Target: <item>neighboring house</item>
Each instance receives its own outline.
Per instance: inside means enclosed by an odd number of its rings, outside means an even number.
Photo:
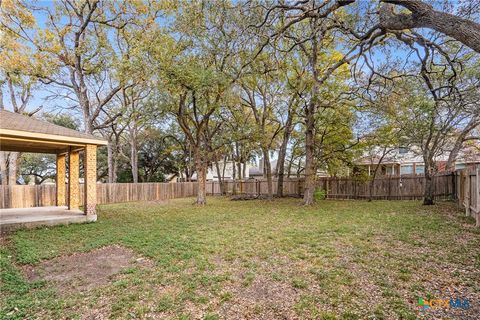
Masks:
[[[175,174],[170,174],[166,175],[165,180],[166,182],[171,183],[177,183],[179,179],[179,178],[177,173],[173,173]]]
[[[414,147],[410,148],[400,147],[389,152],[382,160],[377,175],[401,175],[424,174],[425,168],[423,158],[419,149]],[[455,169],[462,169],[480,164],[480,153],[478,148],[476,146],[463,149],[460,153],[455,164]],[[365,156],[356,162],[357,166],[366,168],[368,175],[373,175],[375,168],[381,157],[381,152],[379,148],[377,154],[375,151],[371,154]],[[438,171],[441,172],[446,170],[446,166],[448,159],[448,151],[444,154],[435,158],[435,163]]]
[[[250,174],[250,179],[257,179],[265,177],[264,172],[264,163],[263,158],[259,160],[260,166],[254,166],[250,167],[249,176]],[[303,166],[299,169],[298,164],[293,162],[290,168],[290,177],[297,177],[298,175],[302,177],[304,176]],[[277,165],[277,159],[270,162],[271,164],[272,176],[275,176]],[[289,173],[289,164],[287,160],[284,167],[285,178]],[[317,176],[328,176],[327,172],[322,170],[317,171]]]
[[[263,166],[264,165],[260,166],[253,166],[249,168],[249,175],[250,179],[261,178],[262,178],[264,174],[263,170]],[[263,161],[262,163],[263,164]]]
[[[249,174],[250,178],[253,179],[257,179],[266,177],[265,171],[264,166],[265,168],[265,162],[263,158],[262,157],[259,161],[259,166],[256,166],[250,167]],[[276,171],[277,165],[277,160],[271,160],[270,163],[272,174],[272,176],[274,176]],[[286,164],[285,168],[285,174],[289,174],[286,171],[288,169]],[[295,174],[291,174],[296,176],[296,172]]]
[[[252,179],[257,179],[261,178],[266,177],[264,170],[265,164],[264,158],[260,158],[258,166],[254,166],[250,167],[249,173],[249,177]],[[272,175],[274,175],[276,170],[277,164],[277,160],[272,160],[274,161],[270,161],[271,171],[272,171]]]
[[[220,168],[221,176],[223,180],[233,180],[233,169],[235,164],[236,170],[236,179],[238,179],[238,163],[232,161],[228,161],[224,162],[220,160],[218,163]],[[206,181],[218,180],[218,176],[216,167],[217,166],[213,165],[208,168],[207,172]],[[182,180],[181,179],[178,174],[173,174],[167,177],[167,181],[170,183],[174,183]],[[249,179],[250,164],[246,163],[241,163],[242,172],[245,165],[245,175],[246,175],[245,179]],[[190,180],[193,181],[197,181],[197,175],[195,171]]]

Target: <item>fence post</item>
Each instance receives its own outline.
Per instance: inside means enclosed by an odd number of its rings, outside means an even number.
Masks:
[[[471,191],[470,182],[470,173],[468,169],[465,169],[466,176],[464,190],[465,188],[464,196],[464,200],[465,212],[466,216],[470,216],[470,189]]]
[[[387,200],[391,200],[391,185],[392,181],[391,176],[388,176],[388,191]]]
[[[476,227],[480,227],[480,164],[478,164],[476,170],[476,178],[475,176],[476,182],[476,209],[475,207],[476,215]]]
[[[325,198],[326,199],[328,199],[328,177],[326,177],[324,181]]]
[[[452,174],[452,199],[456,200],[457,199],[456,188],[456,178],[455,171],[453,171]]]

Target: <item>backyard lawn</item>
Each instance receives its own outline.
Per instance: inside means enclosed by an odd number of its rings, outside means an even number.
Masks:
[[[415,201],[322,201],[311,207],[301,207],[299,199],[237,201],[221,198],[210,198],[206,207],[192,206],[193,199],[179,199],[166,202],[131,203],[99,206],[97,223],[16,232],[1,240],[1,319],[46,319],[69,318],[102,319],[106,318],[203,319],[410,319],[422,318],[476,319],[480,311],[480,230],[451,203],[441,203],[428,208]],[[466,308],[442,306],[419,311],[419,298],[430,299],[460,298]]]

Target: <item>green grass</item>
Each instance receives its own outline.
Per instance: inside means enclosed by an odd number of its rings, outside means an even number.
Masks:
[[[0,260],[1,274],[0,319],[44,318],[79,318],[93,309],[103,316],[120,319],[162,317],[176,319],[202,318],[207,319],[232,318],[233,306],[246,317],[254,318],[263,314],[268,317],[293,316],[305,319],[415,319],[418,297],[444,297],[444,291],[453,286],[472,301],[480,301],[480,231],[472,227],[473,221],[464,217],[450,202],[428,207],[412,201],[321,201],[312,207],[301,207],[298,199],[285,199],[270,201],[231,201],[221,198],[210,198],[206,207],[193,206],[192,199],[177,199],[168,204],[142,203],[100,205],[97,223],[18,231],[3,241]],[[110,244],[122,245],[151,260],[154,267],[146,269],[127,268],[108,284],[83,293],[58,294],[46,281],[27,282],[18,268],[26,263],[34,265],[44,260],[76,252],[83,252]]]

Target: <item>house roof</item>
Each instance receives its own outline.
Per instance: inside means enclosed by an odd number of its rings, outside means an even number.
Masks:
[[[249,170],[249,176],[252,176],[263,175],[263,170],[261,168],[257,167],[250,167]]]
[[[0,150],[6,151],[42,152],[53,153],[57,153],[68,147],[72,146],[83,147],[88,144],[99,145],[107,145],[107,141],[101,138],[57,125],[31,117],[24,115],[3,110],[0,110]]]
[[[376,155],[372,155],[374,156],[366,156],[362,158],[360,158],[357,162],[358,165],[369,165],[378,163],[381,159],[381,157]],[[391,159],[390,157],[384,157],[386,158],[382,159],[382,164],[400,164],[400,162],[399,161],[395,159]]]

